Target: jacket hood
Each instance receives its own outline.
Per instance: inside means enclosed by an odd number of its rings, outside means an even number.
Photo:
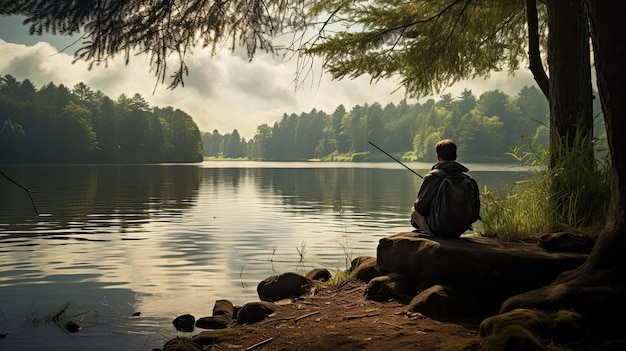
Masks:
[[[469,171],[470,170],[461,164],[455,161],[441,161],[432,166],[432,170],[439,169],[445,171],[449,173],[463,172],[464,173]]]

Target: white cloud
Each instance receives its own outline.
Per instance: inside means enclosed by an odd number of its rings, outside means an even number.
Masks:
[[[169,84],[167,77],[165,84],[158,84],[155,90],[156,78],[150,70],[148,58],[141,56],[132,56],[129,65],[125,65],[122,57],[109,62],[107,67],[95,66],[90,70],[85,62],[79,61],[72,64],[73,57],[65,52],[61,53],[44,41],[31,46],[8,43],[0,39],[0,75],[10,74],[21,80],[28,78],[38,87],[51,82],[72,88],[75,84],[82,82],[115,100],[121,94],[131,96],[138,92],[153,106],[178,108],[191,115],[202,131],[210,132],[216,128],[223,134],[237,129],[241,135],[248,139],[253,136],[257,126],[263,123],[271,125],[285,114],[308,112],[314,108],[330,113],[341,103],[348,109],[358,104],[378,102],[384,105],[390,102],[396,103],[404,97],[404,89],[398,90],[398,81],[381,81],[372,86],[367,76],[352,80],[332,81],[328,75],[313,77],[302,83],[302,87],[296,91],[294,83],[296,67],[294,62],[282,63],[268,55],[260,54],[251,62],[240,55],[230,54],[227,50],[211,58],[208,52],[197,51],[186,59],[190,74],[185,79],[185,86],[170,90],[166,89]],[[457,84],[446,91],[456,96],[467,86],[477,97],[485,90],[499,89],[510,94],[516,94],[523,86],[533,84],[530,73],[523,72],[518,77],[512,78],[503,73],[496,73],[487,81],[481,79]],[[318,69],[313,69],[312,73],[317,76],[322,72]]]

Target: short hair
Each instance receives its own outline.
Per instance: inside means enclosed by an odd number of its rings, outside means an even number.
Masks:
[[[456,160],[457,156],[457,147],[454,141],[450,139],[445,139],[438,142],[435,147],[437,156],[438,154],[442,160],[447,161],[451,161]]]

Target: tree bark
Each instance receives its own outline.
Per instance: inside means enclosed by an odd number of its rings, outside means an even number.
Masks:
[[[593,95],[592,91],[588,19],[584,0],[552,0],[547,2],[548,25],[549,29],[548,43],[550,127],[549,148],[549,168],[551,172],[550,191],[551,195],[549,200],[554,211],[552,231],[560,231],[569,224],[576,226],[590,225],[589,220],[575,224],[567,222],[572,220],[571,215],[579,221],[586,217],[585,203],[570,200],[579,196],[586,197],[585,189],[574,186],[579,174],[592,177],[596,169],[593,146]]]
[[[622,272],[622,284],[626,278],[624,271],[626,264],[626,257],[623,251],[626,246],[626,139],[622,134],[626,127],[626,44],[623,33],[626,33],[626,22],[622,16],[622,12],[617,10],[621,6],[621,1],[595,0],[587,0],[591,29],[598,89],[604,117],[609,148],[612,161],[612,187],[609,211],[607,217],[606,225],[587,263],[590,268],[615,268]]]
[[[561,275],[553,284],[509,298],[501,307],[501,314],[517,308],[532,308],[551,311],[562,309],[574,310],[583,316],[588,327],[603,333],[611,332],[615,335],[623,335],[621,324],[613,322],[626,313],[626,257],[623,252],[626,247],[626,138],[619,134],[626,129],[626,57],[626,43],[623,39],[623,33],[626,33],[626,24],[619,9],[620,2],[605,0],[586,0],[595,60],[599,93],[603,110],[612,162],[612,188],[609,211],[605,225],[590,255],[584,264],[575,270]]]
[[[588,159],[583,163],[593,168],[593,149],[591,144],[593,135],[593,115],[589,35],[589,30],[587,18],[587,11],[583,0],[572,1],[568,0],[555,0],[547,2],[549,31],[548,40],[549,90],[549,98],[551,122],[550,135],[550,144],[551,166],[562,160],[563,154],[575,147],[586,146],[584,156]],[[576,141],[580,142],[577,146]]]

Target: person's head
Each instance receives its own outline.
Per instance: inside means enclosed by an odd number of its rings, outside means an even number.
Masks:
[[[456,160],[457,156],[457,147],[453,140],[449,139],[445,139],[438,142],[435,147],[438,161],[452,161]]]

